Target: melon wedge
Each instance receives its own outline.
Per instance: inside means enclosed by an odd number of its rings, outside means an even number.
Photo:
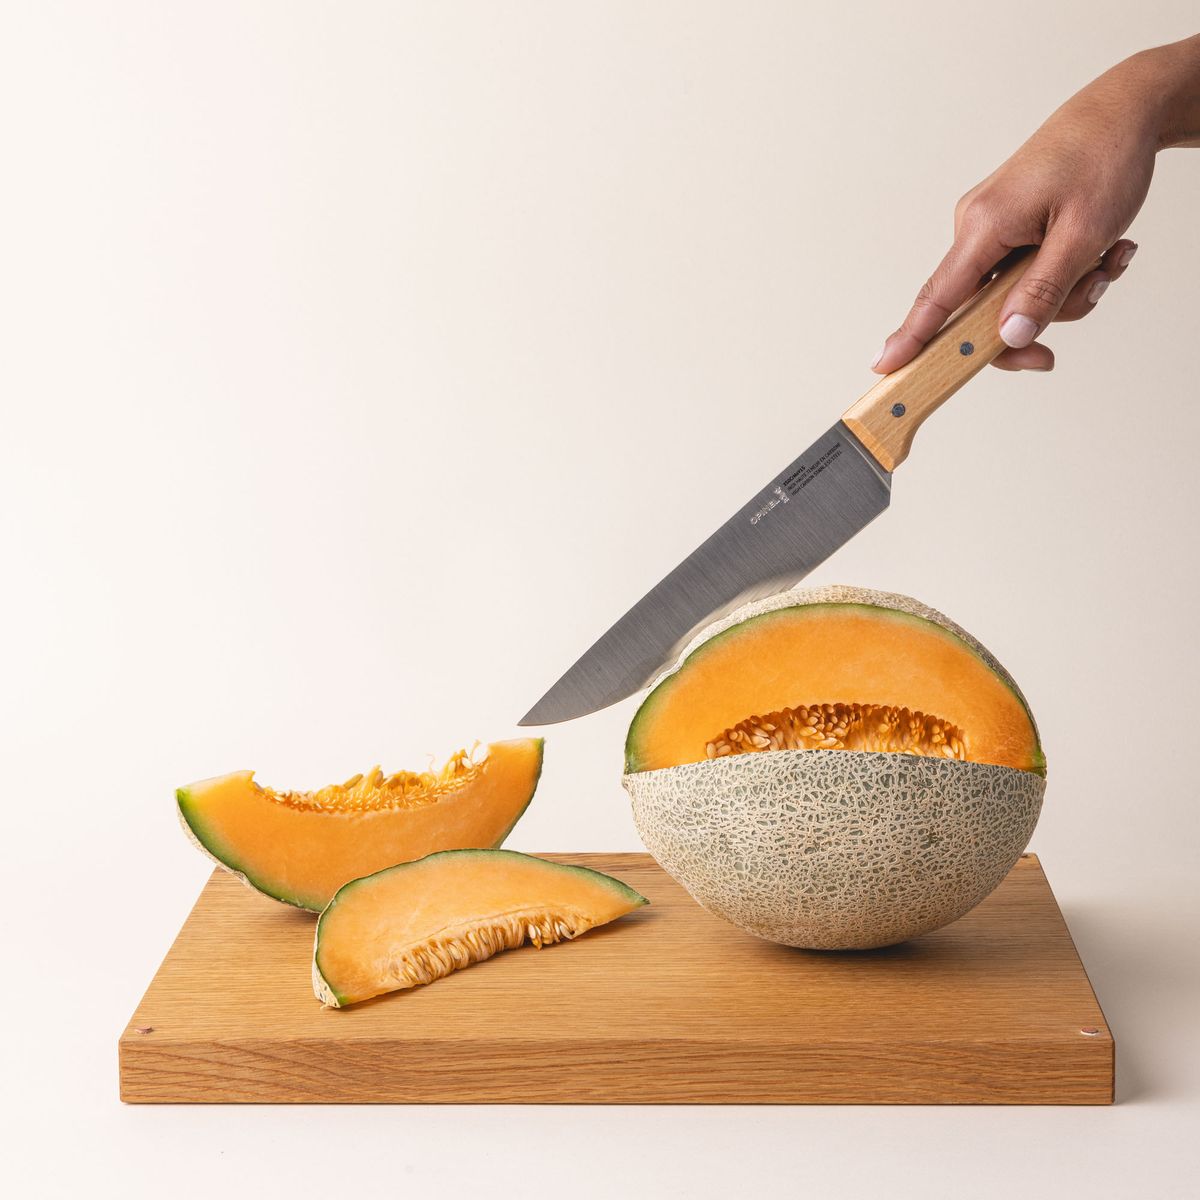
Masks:
[[[644,897],[616,879],[594,870],[551,862],[517,852],[501,850],[458,850],[442,852],[343,885],[319,919],[314,947],[313,978],[315,995],[328,1007],[343,1007],[384,993],[418,987],[530,940],[536,947],[576,937],[648,903]]]
[[[648,772],[753,749],[840,749],[923,754],[998,765],[1044,774],[1045,764],[1035,723],[1021,692],[1007,672],[979,642],[941,614],[907,597],[857,587],[790,590],[746,606],[700,634],[676,668],[662,678],[635,714],[626,743],[626,773]],[[815,734],[805,742],[799,735],[811,727]]]
[[[418,859],[438,850],[499,846],[523,813],[535,791],[543,761],[543,739],[520,739],[489,744],[484,755],[455,754],[441,770],[384,777],[378,769],[313,793],[277,791],[258,785],[249,770],[182,787],[176,793],[180,821],[192,841],[206,854],[255,889],[281,902],[320,912],[344,883],[396,864]]]

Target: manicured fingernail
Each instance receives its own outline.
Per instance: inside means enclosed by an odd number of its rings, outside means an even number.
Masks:
[[[886,349],[886,342],[870,363],[870,369],[874,370],[882,359]]]
[[[1138,249],[1138,244],[1133,244],[1122,251],[1118,259],[1118,265],[1123,268],[1129,265],[1136,254]]]
[[[1014,348],[1022,348],[1028,346],[1037,336],[1039,328],[1036,322],[1023,314],[1013,313],[1002,324],[1000,328],[1000,336],[1007,346]]]
[[[1107,289],[1110,281],[1106,279],[1100,279],[1095,281],[1089,289],[1086,298],[1088,303],[1093,305],[1097,303]]]

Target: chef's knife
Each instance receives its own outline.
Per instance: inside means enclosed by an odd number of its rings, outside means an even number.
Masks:
[[[947,324],[912,361],[880,380],[827,431],[639,601],[572,666],[519,723],[525,726],[561,722],[604,708],[647,686],[700,629],[744,603],[797,583],[889,506],[892,472],[907,456],[916,430],[939,406],[1005,348],[998,332],[998,315],[1006,295],[1025,269],[1028,252],[1007,263]]]

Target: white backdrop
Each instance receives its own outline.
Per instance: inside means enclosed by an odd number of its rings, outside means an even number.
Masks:
[[[1,850],[8,893],[4,1142],[25,1195],[274,1195],[293,1189],[391,1195],[419,1186],[458,1196],[490,1182],[526,1196],[701,1196],[755,1188],[769,1195],[997,1195],[1183,1196],[1196,1159],[1198,1012],[1195,747],[1200,419],[1195,388],[1200,152],[1167,153],[1133,231],[1140,256],[1087,322],[1053,330],[1053,375],[984,374],[931,422],[896,479],[892,510],[812,577],[908,592],[944,610],[991,646],[1024,687],[1045,734],[1051,784],[1035,841],[1118,1040],[1121,1102],[1115,1110],[130,1109],[117,1102],[116,1038],[209,871],[176,828],[171,789],[199,777],[252,766],[266,783],[312,787],[371,766],[415,767],[473,740],[500,738],[593,637],[872,383],[866,365],[948,243],[952,203],[1086,79],[1134,49],[1196,32],[1193,3],[883,3],[129,3],[6,3],[0,17],[0,110],[5,114],[0,202],[0,731],[7,805]],[[618,774],[631,702],[550,732],[543,786],[508,844],[533,851],[637,848]]]

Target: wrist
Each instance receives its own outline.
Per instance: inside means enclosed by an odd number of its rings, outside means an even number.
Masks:
[[[1120,64],[1117,70],[1125,68],[1137,79],[1151,105],[1156,150],[1200,142],[1200,34],[1189,39],[1143,51]]]

